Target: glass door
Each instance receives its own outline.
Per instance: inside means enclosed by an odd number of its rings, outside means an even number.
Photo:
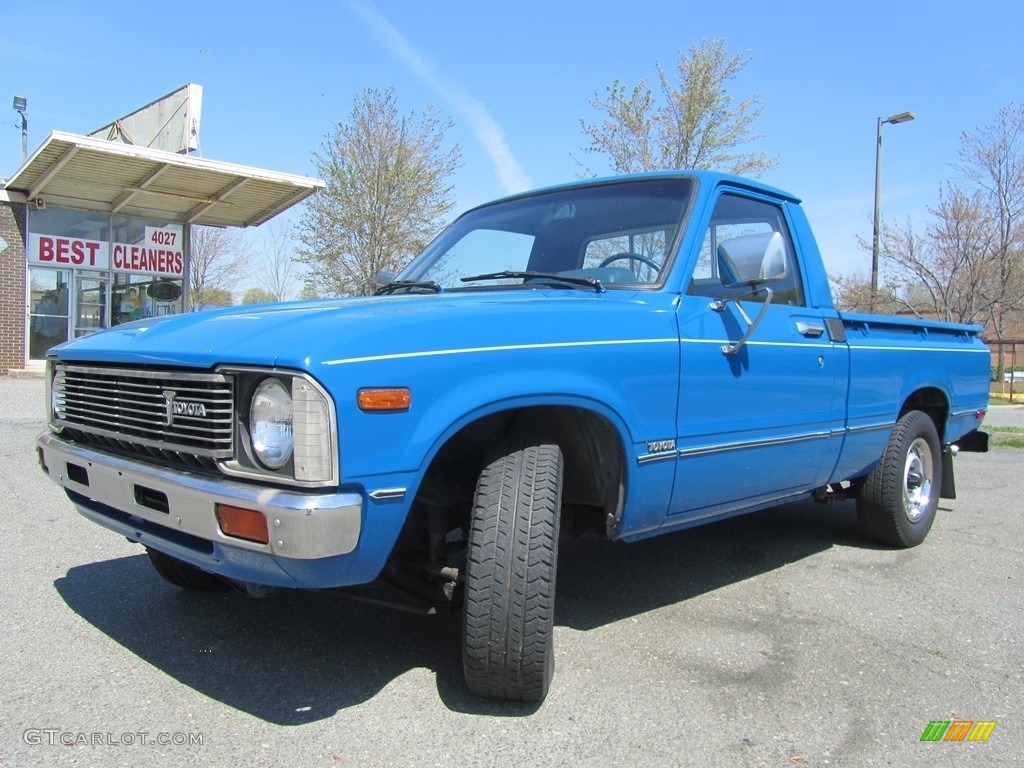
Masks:
[[[109,317],[107,310],[109,303],[109,289],[110,281],[107,273],[98,272],[78,271],[75,277],[75,324],[74,333],[75,337],[83,336],[100,329],[108,327]]]
[[[29,362],[42,362],[50,348],[67,340],[69,328],[69,287],[70,271],[33,267],[29,267],[29,298],[27,331],[28,339],[27,349]]]

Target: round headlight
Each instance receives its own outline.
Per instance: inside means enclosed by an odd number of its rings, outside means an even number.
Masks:
[[[278,379],[268,378],[258,386],[251,401],[249,426],[252,448],[260,462],[269,469],[278,469],[285,465],[292,456],[293,448],[293,429],[292,400],[288,389]]]

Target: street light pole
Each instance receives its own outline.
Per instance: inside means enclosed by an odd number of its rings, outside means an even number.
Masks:
[[[882,129],[884,124],[896,124],[910,121],[916,118],[913,112],[903,112],[884,118],[878,117],[877,121],[876,142],[876,154],[872,251],[871,276],[870,312],[875,312],[878,290],[879,252],[880,232],[881,178],[882,156]]]

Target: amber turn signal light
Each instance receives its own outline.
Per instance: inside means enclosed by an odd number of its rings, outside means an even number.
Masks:
[[[215,514],[222,532],[226,535],[267,545],[269,541],[268,527],[266,518],[261,512],[224,504],[217,504],[215,508]]]
[[[368,412],[391,412],[408,411],[411,401],[411,391],[407,388],[375,388],[373,389],[363,389],[358,392],[357,401],[359,409]]]

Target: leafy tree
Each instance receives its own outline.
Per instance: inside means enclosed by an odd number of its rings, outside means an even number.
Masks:
[[[369,88],[356,97],[348,122],[340,123],[314,155],[319,174],[326,181],[326,189],[309,200],[297,229],[297,260],[309,266],[308,280],[316,284],[321,295],[370,294],[375,288],[375,276],[379,270],[398,271],[408,257],[421,250],[440,229],[442,217],[452,209],[455,200],[448,179],[460,163],[461,151],[457,144],[445,150],[442,145],[452,122],[440,119],[431,108],[424,113],[399,116],[392,88],[382,91]]]
[[[232,304],[231,287],[237,283],[242,271],[244,253],[240,231],[236,229],[201,226],[192,226],[190,233],[190,281],[189,304],[194,309],[204,309],[210,306],[228,306]],[[229,300],[224,302],[224,292]]]
[[[208,287],[199,292],[193,291],[192,309],[197,310],[233,306],[234,300],[232,293],[227,289],[216,287]]]
[[[739,147],[761,137],[752,132],[753,124],[764,110],[758,96],[748,96],[737,103],[725,86],[749,64],[750,56],[744,53],[729,56],[723,39],[717,38],[692,45],[688,53],[680,50],[674,72],[668,73],[657,63],[659,97],[653,95],[646,78],[631,87],[618,80],[607,86],[604,100],[595,94],[590,106],[605,116],[601,122],[589,123],[581,119],[581,126],[590,141],[583,151],[604,156],[616,173],[679,169],[714,169],[755,177],[775,167],[776,159],[763,153],[738,151]]]
[[[835,305],[839,309],[850,312],[874,312],[882,314],[898,314],[901,303],[898,297],[898,287],[891,284],[880,286],[879,294],[876,300],[872,302],[871,281],[862,275],[853,274],[845,275],[829,275]]]
[[[270,303],[279,300],[273,293],[260,288],[251,288],[242,296],[241,305],[249,305],[253,304]]]

